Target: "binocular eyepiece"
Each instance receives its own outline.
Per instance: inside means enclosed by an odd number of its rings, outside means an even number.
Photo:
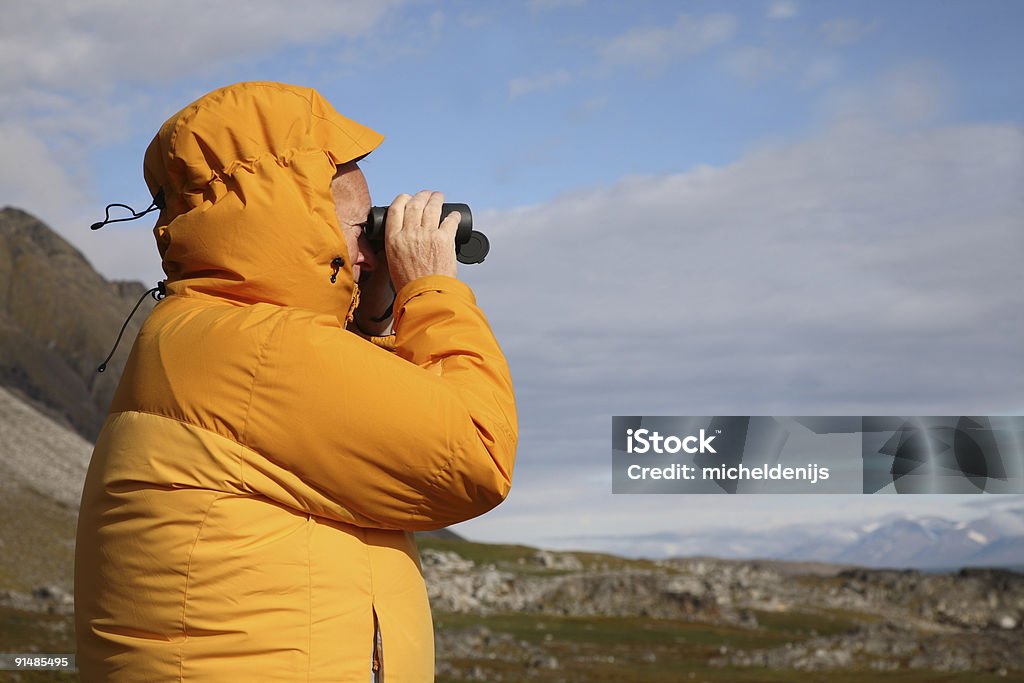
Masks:
[[[456,257],[459,262],[465,264],[473,264],[482,262],[489,251],[489,241],[483,233],[472,229],[472,214],[468,205],[460,203],[443,203],[441,213],[442,222],[451,212],[458,211],[461,217],[457,230],[455,239]],[[385,229],[388,207],[372,207],[369,213],[364,233],[374,247],[379,249],[384,247]]]

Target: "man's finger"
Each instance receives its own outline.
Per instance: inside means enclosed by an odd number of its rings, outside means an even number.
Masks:
[[[410,229],[414,230],[420,227],[422,223],[423,212],[431,193],[428,191],[424,190],[417,193],[412,198],[406,205],[403,219],[405,229]]]
[[[422,223],[423,227],[432,229],[440,224],[441,218],[441,213],[444,196],[441,192],[433,192],[430,196],[424,210],[422,218]]]
[[[439,224],[439,229],[447,235],[447,239],[450,239],[453,245],[461,218],[461,214],[457,211],[453,211]]]
[[[401,193],[392,202],[386,215],[385,232],[386,235],[394,235],[401,231],[403,225],[403,221],[406,205],[412,198],[409,194]]]

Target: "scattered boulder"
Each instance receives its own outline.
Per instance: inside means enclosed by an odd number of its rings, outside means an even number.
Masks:
[[[584,569],[581,561],[574,555],[570,553],[560,553],[544,550],[539,550],[529,558],[532,563],[548,569],[559,570],[578,571]]]

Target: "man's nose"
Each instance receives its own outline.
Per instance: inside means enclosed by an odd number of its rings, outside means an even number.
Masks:
[[[368,272],[373,270],[377,266],[378,260],[376,252],[366,237],[361,235],[358,241],[358,249],[359,253],[357,258],[357,262],[360,266],[362,270]]]

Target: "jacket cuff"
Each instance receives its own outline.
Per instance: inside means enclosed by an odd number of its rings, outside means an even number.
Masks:
[[[396,348],[396,337],[393,333],[389,335],[381,336],[369,336],[363,337],[375,345],[388,351],[395,352]]]
[[[396,338],[395,334],[383,335],[372,335],[362,332],[357,325],[352,325],[346,329],[359,337],[370,342],[379,347],[391,352],[396,351]]]
[[[475,297],[469,286],[456,278],[444,275],[429,275],[409,282],[397,293],[393,307],[394,323],[396,327],[407,303],[412,299],[427,292],[436,292],[453,294],[471,305],[476,305]]]

